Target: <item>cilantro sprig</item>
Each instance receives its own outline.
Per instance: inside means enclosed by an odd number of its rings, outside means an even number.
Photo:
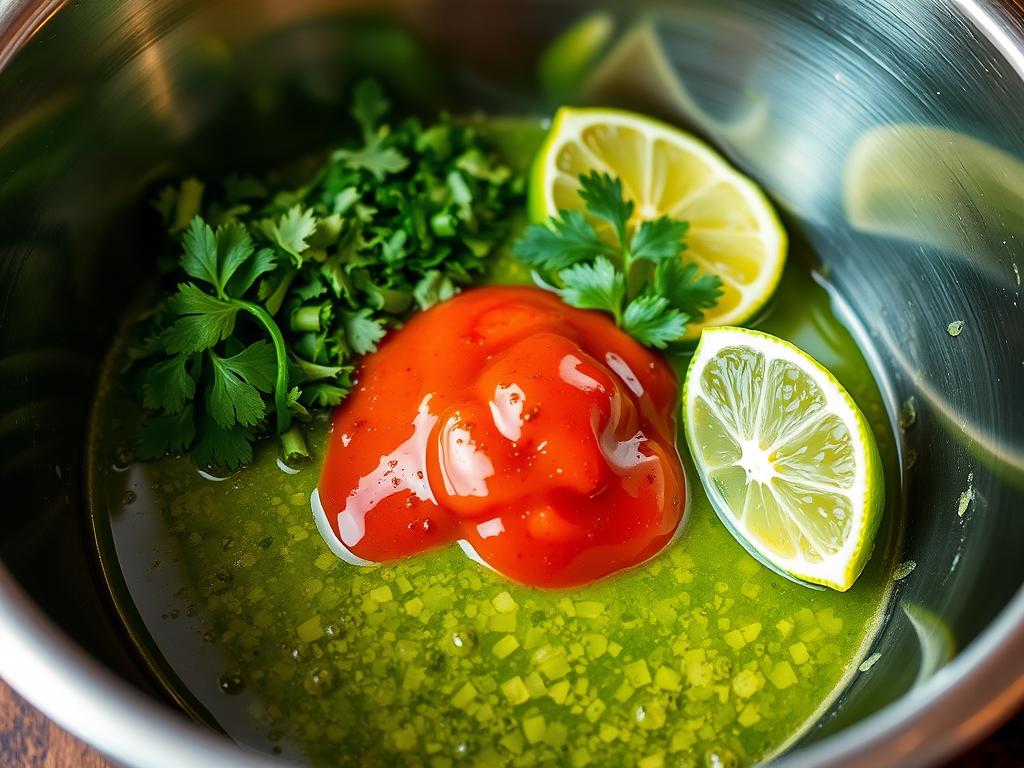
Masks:
[[[561,210],[544,224],[531,225],[513,249],[516,256],[533,268],[536,283],[558,294],[568,304],[577,308],[599,310],[611,314],[617,325],[645,346],[663,349],[683,337],[690,322],[700,322],[706,310],[716,305],[722,292],[720,277],[700,273],[696,263],[681,260],[689,223],[664,216],[634,224],[634,203],[624,197],[621,181],[605,173],[592,172],[579,176],[579,193],[586,211]]]
[[[280,434],[286,461],[309,456],[300,426],[314,411],[338,405],[350,392],[359,356],[369,353],[414,308],[426,308],[451,296],[482,272],[490,255],[506,235],[507,209],[522,196],[522,180],[500,163],[473,129],[444,118],[426,127],[416,118],[388,123],[389,102],[375,81],[364,81],[353,91],[353,137],[316,164],[262,178],[232,177],[211,185],[191,178],[163,191],[156,202],[176,253],[164,259],[166,292],[138,327],[138,343],[131,353],[146,416],[137,450],[140,459],[153,459],[169,453],[190,453],[199,465],[233,468],[251,461],[253,441],[265,435]]]

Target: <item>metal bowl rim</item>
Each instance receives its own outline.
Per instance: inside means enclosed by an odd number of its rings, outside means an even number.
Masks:
[[[184,764],[215,764],[223,766],[281,766],[283,761],[241,748],[221,736],[194,723],[128,684],[73,643],[33,602],[5,568],[0,565],[0,676],[36,707],[61,726],[117,760],[130,765],[175,768]],[[779,759],[784,768],[809,768],[813,766],[924,766],[950,757],[997,728],[1024,700],[1024,603],[1022,587],[994,620],[965,650],[918,690],[832,737]],[[996,49],[1024,82],[1024,27],[1009,8],[982,7],[977,0],[939,0],[962,17]],[[69,0],[0,0],[0,73],[21,48]]]

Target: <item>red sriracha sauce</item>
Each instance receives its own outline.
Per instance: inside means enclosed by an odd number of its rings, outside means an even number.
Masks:
[[[334,552],[348,561],[363,564],[391,561],[458,541],[469,554],[514,581],[550,589],[584,584],[647,560],[673,539],[684,513],[685,479],[675,447],[676,378],[669,365],[622,332],[605,315],[571,308],[549,293],[529,287],[490,287],[471,290],[418,315],[361,363],[356,391],[335,412],[326,458],[313,506],[319,528]]]

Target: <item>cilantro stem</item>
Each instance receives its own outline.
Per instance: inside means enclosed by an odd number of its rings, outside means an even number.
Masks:
[[[282,447],[283,458],[286,463],[293,463],[311,458],[302,430],[298,426],[293,426],[280,436]]]
[[[321,307],[311,305],[301,307],[292,314],[291,321],[291,326],[294,331],[303,332],[319,332],[321,329]]]
[[[624,237],[623,236],[621,251],[622,270],[624,285],[623,299],[621,303],[613,309],[616,320],[616,324],[621,328],[623,324],[622,319],[623,308],[629,301],[633,292],[633,255]]]
[[[288,409],[287,400],[289,388],[288,355],[284,339],[279,327],[270,315],[263,307],[248,301],[237,299],[229,299],[230,303],[249,313],[264,327],[271,338],[274,347],[277,366],[277,373],[274,391],[275,408],[277,420],[277,430],[280,435],[287,432],[291,426],[291,415]]]

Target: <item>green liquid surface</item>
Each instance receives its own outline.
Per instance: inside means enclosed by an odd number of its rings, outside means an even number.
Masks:
[[[349,567],[329,552],[313,522],[308,499],[320,475],[317,460],[291,475],[278,465],[276,440],[259,444],[253,465],[221,481],[204,478],[186,458],[133,466],[117,462],[134,438],[138,415],[115,382],[120,363],[115,345],[93,417],[90,493],[99,550],[119,611],[153,669],[185,707],[255,749],[284,753],[323,765],[522,766],[538,764],[674,766],[751,764],[773,754],[800,734],[857,670],[886,604],[898,534],[896,451],[882,398],[856,342],[834,312],[829,293],[812,278],[810,261],[795,251],[772,307],[756,327],[794,342],[832,370],[872,423],[886,470],[890,499],[870,564],[848,593],[810,590],[775,575],[748,556],[718,521],[691,466],[687,466],[689,509],[681,538],[643,566],[580,589],[550,592],[513,584],[472,562],[455,546],[387,566]],[[322,458],[329,428],[322,418],[308,437],[315,456]],[[524,276],[505,258],[497,263],[494,281],[520,281]],[[689,357],[673,358],[681,381]],[[510,137],[528,146],[531,135],[511,130]]]

